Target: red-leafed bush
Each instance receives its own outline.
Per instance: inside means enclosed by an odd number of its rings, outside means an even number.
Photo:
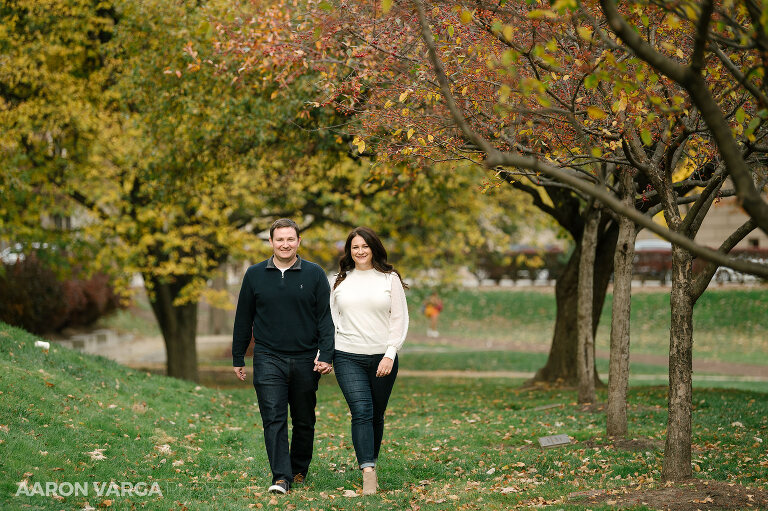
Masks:
[[[97,274],[87,279],[74,277],[67,280],[61,281],[53,270],[35,256],[31,255],[10,264],[3,264],[0,270],[0,320],[36,334],[41,334],[59,331],[66,327],[87,326],[103,315],[116,309],[120,304],[110,284],[108,277],[102,274]]]

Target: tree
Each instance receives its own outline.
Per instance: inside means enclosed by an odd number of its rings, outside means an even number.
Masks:
[[[392,4],[386,16],[369,4],[345,3],[334,9],[328,2],[305,18],[287,21],[267,46],[259,44],[258,31],[249,29],[258,18],[246,16],[227,33],[227,45],[250,50],[240,70],[256,70],[265,61],[254,56],[269,55],[268,64],[296,62],[294,69],[281,74],[287,77],[303,68],[319,70],[325,78],[321,103],[354,113],[359,122],[348,127],[357,143],[393,158],[467,159],[487,165],[499,177],[532,195],[536,204],[563,224],[579,245],[583,226],[583,215],[590,194],[597,193],[608,200],[605,204],[634,216],[635,221],[663,234],[669,232],[610,196],[610,185],[595,191],[595,179],[585,169],[594,164],[609,164],[621,150],[619,117],[629,97],[621,88],[596,89],[602,72],[607,74],[611,45],[594,37],[593,21],[521,6],[474,3],[465,7],[453,4],[445,9],[439,1],[420,18],[408,2]],[[576,305],[574,288],[564,284],[573,281],[579,263],[577,258],[558,282],[558,318],[548,363],[536,376],[541,379],[575,381],[576,338],[573,327]],[[605,261],[598,260],[593,313],[598,318],[612,266],[612,242],[616,234],[615,219],[609,217],[600,233]],[[490,72],[494,80],[476,79]],[[619,181],[608,175],[607,183]],[[435,33],[438,40],[427,41]]]
[[[764,53],[768,47],[768,35],[764,14],[758,3],[750,1],[728,2],[717,6],[710,0],[699,2],[681,2],[673,6],[659,6],[661,11],[671,23],[688,25],[692,42],[689,54],[676,55],[675,49],[658,47],[642,34],[646,33],[631,26],[617,8],[614,0],[600,0],[600,5],[611,28],[636,55],[685,89],[690,101],[699,109],[735,184],[737,194],[746,210],[764,232],[768,233],[768,204],[761,194],[766,181],[756,187],[748,157],[756,152],[763,153],[768,149],[759,144],[765,133],[765,121],[768,117],[768,99],[765,82],[759,77],[764,76],[766,69]],[[749,95],[731,112],[731,104],[720,101],[722,94],[707,78],[711,75],[713,58],[717,63],[717,72],[734,80],[737,85],[730,95]],[[733,117],[752,117],[746,129],[735,130],[729,118]],[[746,136],[740,141],[736,134]]]
[[[319,30],[343,41],[343,53],[334,51],[329,37],[312,39],[320,62],[328,62],[326,91],[330,100],[367,114],[357,141],[382,144],[392,154],[433,158],[439,154],[476,160],[506,179],[514,168],[540,186],[548,178],[555,180],[549,186],[567,186],[581,194],[582,204],[590,196],[620,214],[674,242],[676,274],[673,285],[673,314],[680,329],[671,336],[672,367],[679,370],[681,393],[669,402],[672,417],[685,409],[686,362],[690,362],[688,322],[691,295],[684,284],[689,275],[692,254],[765,276],[768,269],[764,265],[746,264],[693,242],[698,223],[723,183],[717,172],[698,179],[673,178],[687,158],[684,152],[698,147],[713,160],[713,139],[722,158],[731,162],[733,149],[718,132],[726,122],[710,113],[714,104],[705,102],[699,86],[728,89],[716,67],[709,67],[703,79],[702,45],[691,47],[696,80],[660,79],[602,29],[606,24],[593,5],[564,1],[539,9],[516,5],[475,3],[444,8],[438,1],[429,6],[418,0],[410,3],[384,3],[388,16],[347,5],[337,11],[348,21],[330,21],[329,30]],[[661,203],[669,229],[655,224],[640,211],[619,201],[611,184],[618,182],[585,171],[596,164],[639,168],[650,187],[641,188]],[[638,8],[635,16],[659,28],[644,31],[683,59],[688,40],[701,41],[707,33],[707,23],[701,22],[692,39],[669,18],[647,16]],[[733,113],[733,128],[749,138],[762,121],[746,119],[753,108],[740,108],[741,98],[723,98],[716,107]],[[743,164],[734,177],[759,222],[760,205],[751,192],[751,173]],[[678,205],[697,180],[705,188],[694,202],[694,213],[682,218]],[[678,422],[667,441],[690,449],[690,436]],[[611,25],[626,41],[638,39],[631,29],[614,20]],[[699,93],[698,112],[680,95],[678,83],[692,96]],[[668,447],[667,458],[671,466],[684,458]],[[674,480],[681,473],[665,469],[665,476]],[[295,50],[299,42],[295,37],[286,47]],[[603,12],[616,6],[603,0]],[[683,10],[690,6],[684,2],[671,8]],[[706,2],[701,13],[706,14],[712,3]],[[490,71],[493,80],[479,79]],[[703,133],[702,118],[711,132]],[[519,58],[528,66],[514,65]],[[632,49],[642,55],[642,45]],[[599,87],[604,77],[609,87]],[[742,34],[761,33],[757,28]],[[693,167],[702,171],[704,161]],[[611,77],[618,70],[620,79]]]
[[[207,287],[207,282],[227,258],[252,259],[269,255],[261,234],[277,216],[291,216],[321,240],[311,244],[310,254],[328,260],[335,258],[339,233],[374,215],[390,218],[389,236],[411,237],[413,247],[402,251],[405,258],[418,253],[425,264],[430,264],[417,243],[418,230],[409,228],[426,195],[463,200],[472,180],[468,172],[429,171],[435,182],[419,180],[380,164],[381,171],[370,174],[371,159],[350,150],[349,140],[322,127],[342,121],[337,111],[308,108],[310,75],[282,84],[267,73],[248,85],[232,84],[231,76],[223,72],[229,61],[203,52],[214,29],[208,19],[230,7],[229,3],[212,4],[122,1],[116,6],[120,21],[108,46],[100,48],[104,89],[89,97],[89,108],[101,122],[85,157],[74,159],[72,149],[60,152],[56,167],[10,167],[17,177],[35,182],[17,184],[18,199],[33,196],[42,186],[48,191],[25,225],[13,224],[17,234],[25,229],[34,237],[43,229],[39,217],[57,209],[66,214],[75,210],[88,221],[78,230],[60,235],[70,243],[93,242],[92,264],[121,275],[125,288],[130,275],[141,274],[166,343],[169,375],[195,380],[197,376],[195,341],[198,301],[202,296],[218,305],[226,298]],[[479,240],[471,217],[446,208],[444,218],[463,218],[465,236],[441,240],[432,249],[450,248],[458,257]],[[388,193],[401,189],[407,198],[409,188],[422,190],[417,202],[408,204]],[[32,157],[17,146],[3,146],[13,162]],[[473,194],[468,208],[476,213],[485,205]],[[417,221],[438,228],[441,218],[424,216]],[[50,108],[42,97],[39,104]]]
[[[112,39],[115,13],[111,2],[88,0],[51,0],[44,2],[22,0],[4,3],[0,9],[0,52],[3,56],[3,64],[0,69],[0,189],[3,199],[0,209],[0,229],[3,241],[33,242],[54,244],[60,241],[61,233],[55,229],[40,230],[40,217],[44,212],[50,216],[65,212],[66,207],[57,202],[56,182],[73,166],[89,164],[92,159],[95,142],[108,121],[99,109],[99,99],[107,85],[104,62],[108,40]]]
[[[610,336],[608,397],[606,411],[606,433],[612,437],[623,437],[628,433],[627,414],[627,396],[629,377],[630,333],[631,290],[635,240],[637,233],[635,224],[625,216],[619,219],[619,229],[614,260],[614,275],[611,329]],[[626,207],[632,207],[634,200],[634,180],[629,172],[624,172],[621,181],[621,191],[622,199]]]
[[[626,154],[640,171],[646,174],[661,198],[666,222],[670,229],[693,240],[707,211],[721,189],[726,175],[730,172],[740,197],[751,197],[755,165],[754,160],[746,175],[748,183],[744,186],[744,164],[758,152],[753,147],[754,131],[759,125],[759,116],[745,126],[745,111],[756,112],[748,93],[734,91],[714,97],[701,89],[726,90],[730,78],[726,59],[710,59],[705,64],[703,38],[706,33],[707,11],[713,6],[705,2],[698,13],[694,4],[679,5],[680,11],[667,11],[663,8],[643,10],[643,18],[634,17],[634,22],[655,34],[654,41],[673,55],[652,54],[650,45],[635,33],[626,32],[627,23],[610,2],[600,2],[612,28],[634,52],[687,91],[688,102],[681,97],[676,119],[667,119],[667,132],[671,135],[654,142],[653,150],[644,148],[637,135],[628,137]],[[692,274],[692,253],[679,245],[673,245],[673,264],[671,302],[672,327],[670,333],[670,380],[669,413],[663,472],[663,477],[668,480],[684,479],[691,476],[691,386],[693,331],[693,307],[714,273],[715,266],[711,264],[698,277]],[[710,178],[699,195],[691,198],[692,206],[685,214],[679,209],[674,174],[685,167],[693,167],[698,174],[708,167]],[[721,252],[727,252],[759,223],[761,207],[753,202],[750,211],[753,218],[729,237],[720,248]],[[670,45],[670,36],[681,23],[677,16],[681,14],[688,19],[693,36],[686,41],[693,41],[691,48]],[[734,133],[743,134],[740,162],[733,162],[728,144],[735,141]],[[669,73],[672,62],[680,72],[685,55],[693,55],[685,80]],[[726,143],[713,120],[731,123]],[[716,155],[735,166],[716,165]],[[701,148],[717,146],[717,155]],[[655,27],[652,19],[663,19],[665,23]],[[698,127],[704,123],[709,129],[704,131]],[[712,109],[718,110],[720,116],[713,114]],[[702,74],[706,69],[707,79]]]

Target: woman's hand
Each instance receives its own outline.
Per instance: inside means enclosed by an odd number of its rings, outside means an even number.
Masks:
[[[390,374],[392,370],[394,362],[393,359],[387,357],[383,357],[379,364],[376,372],[376,376],[381,377],[386,376]]]

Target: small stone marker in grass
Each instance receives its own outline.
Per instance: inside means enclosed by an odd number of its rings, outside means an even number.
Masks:
[[[558,447],[564,445],[570,444],[571,440],[569,436],[564,434],[560,434],[558,435],[554,435],[542,437],[538,439],[539,443],[542,448],[551,448]]]

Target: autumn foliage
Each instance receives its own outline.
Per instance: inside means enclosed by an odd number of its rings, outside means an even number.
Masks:
[[[47,263],[32,254],[12,264],[5,264],[0,275],[0,320],[37,334],[56,332],[68,327],[78,327],[90,325],[100,317],[118,308],[120,303],[106,275],[98,274],[87,276],[76,274],[68,278],[63,278]]]

